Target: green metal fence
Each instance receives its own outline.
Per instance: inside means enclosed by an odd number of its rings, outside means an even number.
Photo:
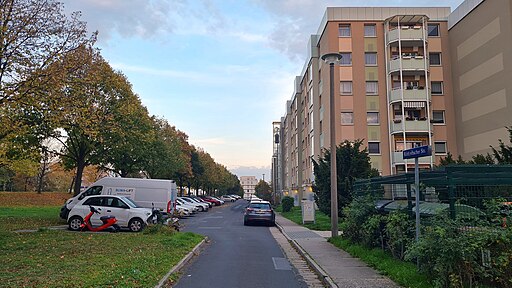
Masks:
[[[512,202],[512,165],[451,165],[432,171],[420,171],[420,201],[419,210],[421,215],[426,217],[441,213],[448,213],[451,218],[475,218],[484,217],[487,212],[486,203],[493,199],[503,202]],[[391,202],[381,201],[378,208],[385,212],[400,209],[407,211],[411,214],[415,212],[414,173],[404,174],[360,180],[356,181],[353,187],[355,195],[364,195],[370,193],[382,199],[391,200]]]

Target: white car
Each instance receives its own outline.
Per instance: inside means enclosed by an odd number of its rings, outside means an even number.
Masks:
[[[118,225],[122,228],[128,228],[133,232],[139,232],[148,224],[147,219],[152,215],[152,209],[140,207],[130,199],[123,196],[105,195],[97,195],[83,198],[70,210],[67,221],[70,230],[76,231],[80,230],[84,219],[90,212],[90,206],[92,206],[98,210],[100,214],[95,213],[90,217],[92,226],[100,226],[103,224],[99,217],[110,215],[115,216]]]
[[[175,209],[176,209],[179,216],[190,216],[192,214],[191,210],[185,207],[178,204],[177,203]]]
[[[195,213],[199,211],[199,208],[194,205],[191,204],[179,198],[177,198],[176,201],[177,204],[187,208],[193,213]]]
[[[220,198],[224,201],[229,202],[233,202],[237,200],[233,197],[228,195],[222,195]]]
[[[194,205],[199,208],[199,211],[202,212],[207,212],[209,208],[209,205],[205,203],[200,202],[192,198],[186,197],[178,197],[178,198],[183,200],[189,203],[190,204]]]

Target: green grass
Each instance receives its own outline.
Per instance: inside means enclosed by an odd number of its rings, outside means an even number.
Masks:
[[[42,227],[46,227],[60,225],[65,225],[67,222],[59,217],[60,207],[50,206],[48,207],[0,207],[0,231],[11,231],[23,229],[37,229]]]
[[[315,217],[316,223],[308,223],[304,225],[302,224],[302,220],[301,207],[296,206],[291,208],[293,209],[289,212],[282,212],[281,205],[275,210],[281,213],[282,216],[300,225],[302,225],[312,230],[325,231],[329,231],[331,228],[331,220],[329,216],[320,211],[315,211]]]
[[[59,207],[27,208],[13,208],[1,207],[0,212],[0,269],[0,287],[7,287],[152,287],[197,244],[202,240],[203,236],[190,233],[173,233],[156,229],[148,230],[155,233],[97,233],[62,231],[56,231],[44,229],[31,233],[16,233],[11,230],[44,227],[64,223],[58,217]],[[170,279],[176,279],[176,274]]]
[[[432,284],[429,283],[427,275],[418,272],[415,264],[408,262],[404,262],[394,258],[392,256],[381,249],[376,248],[372,249],[368,249],[362,246],[350,243],[351,242],[340,237],[329,238],[329,242],[347,252],[353,256],[358,258],[384,275],[388,276],[392,280],[403,287],[426,288],[432,287]]]

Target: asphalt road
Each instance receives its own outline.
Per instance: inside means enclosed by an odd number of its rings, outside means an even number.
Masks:
[[[193,217],[181,220],[185,226],[183,231],[189,231],[208,236],[210,242],[198,257],[182,270],[182,274],[175,287],[185,288],[218,287],[226,288],[289,287],[307,287],[303,280],[291,266],[284,256],[282,251],[266,226],[243,226],[243,210],[248,203],[244,200],[238,200],[237,202],[225,204],[219,207],[214,207],[211,211],[197,214]]]

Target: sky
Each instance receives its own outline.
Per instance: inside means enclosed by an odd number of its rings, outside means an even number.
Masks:
[[[162,117],[188,135],[190,143],[207,151],[216,162],[224,165],[236,175],[270,179],[270,168],[272,152],[272,121],[279,121],[284,114],[286,101],[292,98],[294,77],[299,75],[306,60],[307,46],[310,35],[316,32],[327,7],[451,7],[452,11],[464,0],[418,0],[414,1],[390,0],[340,0],[336,1],[306,0],[61,0],[67,13],[81,11],[81,19],[87,22],[89,31],[99,31],[96,45],[113,68],[125,74],[151,115]]]

